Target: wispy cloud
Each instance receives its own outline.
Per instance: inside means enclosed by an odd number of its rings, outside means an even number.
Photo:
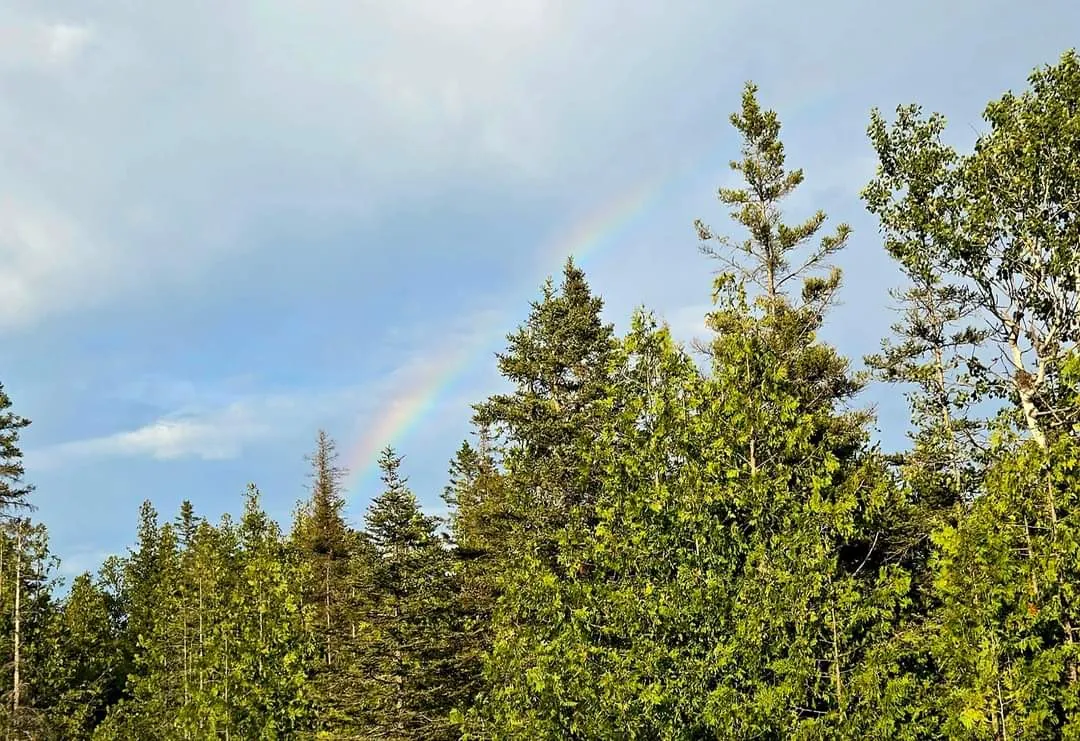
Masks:
[[[15,7],[9,6],[0,10],[0,72],[30,71],[41,72],[64,67],[75,62],[93,40],[95,31],[91,26],[76,22],[51,22],[30,11],[21,11]]]
[[[163,461],[182,459],[222,460],[240,457],[250,448],[269,442],[310,435],[316,427],[338,428],[353,436],[361,434],[375,419],[389,416],[397,407],[420,395],[434,398],[439,391],[483,361],[488,361],[486,349],[499,341],[506,315],[497,309],[482,309],[444,325],[400,329],[397,337],[408,348],[402,359],[384,374],[368,382],[340,387],[258,391],[253,377],[226,379],[216,384],[200,385],[188,380],[157,377],[134,379],[109,395],[173,410],[140,426],[95,437],[64,442],[27,452],[28,463],[38,469],[56,468],[80,460],[103,458],[148,458]],[[460,394],[440,400],[440,406],[462,407]]]
[[[239,457],[250,447],[269,441],[294,437],[299,433],[305,435],[328,419],[338,419],[347,410],[361,412],[372,405],[378,396],[380,384],[321,391],[303,391],[246,395],[223,405],[175,411],[138,427],[92,438],[65,442],[26,453],[28,462],[36,468],[54,468],[82,459],[109,457],[142,457],[165,461],[187,458],[222,460]]]

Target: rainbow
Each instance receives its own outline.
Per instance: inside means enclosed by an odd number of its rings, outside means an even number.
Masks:
[[[418,423],[446,390],[469,368],[480,361],[489,361],[491,344],[507,330],[493,321],[484,330],[471,334],[469,341],[446,346],[432,352],[426,365],[410,374],[402,392],[382,407],[355,444],[347,449],[345,491],[352,492],[374,472],[378,455],[385,446],[394,444]],[[661,202],[661,196],[671,187],[685,184],[688,175],[702,175],[702,166],[708,169],[712,188],[719,173],[712,167],[726,171],[729,157],[717,162],[710,156],[687,159],[645,179],[601,204],[541,250],[540,266],[516,295],[506,296],[507,301],[521,301],[520,296],[533,297],[542,279],[535,276],[559,274],[566,259],[572,256],[581,267],[586,266],[589,258],[601,250],[620,243],[616,238],[625,232],[628,226],[647,212],[647,207]],[[821,87],[801,87],[780,109],[789,111],[792,119],[814,105],[822,105],[828,94]],[[775,107],[764,101],[769,108]]]
[[[349,494],[374,473],[381,449],[398,441],[422,419],[445,391],[474,364],[489,360],[491,343],[502,336],[508,327],[499,326],[498,319],[493,319],[463,342],[458,340],[432,352],[420,367],[407,369],[401,392],[381,407],[373,420],[366,420],[365,433],[347,450],[345,487]],[[572,257],[584,268],[590,258],[604,248],[620,243],[616,238],[647,211],[647,205],[660,203],[662,194],[669,188],[686,184],[687,175],[703,175],[702,164],[712,179],[704,188],[715,187],[717,173],[713,166],[726,173],[729,157],[716,162],[706,155],[674,164],[599,205],[540,252],[540,265],[516,294],[505,296],[507,302],[535,296],[539,282],[537,275],[550,275],[561,272],[567,257]],[[782,116],[796,120],[799,114],[824,105],[836,91],[819,85],[806,85],[788,93],[788,100],[777,100],[778,107],[762,101],[770,109],[786,111]]]
[[[367,423],[364,431],[355,444],[348,448],[343,461],[348,472],[344,489],[350,493],[373,475],[379,454],[384,447],[393,444],[404,436],[422,420],[447,389],[475,363],[488,360],[490,346],[508,329],[497,326],[495,318],[470,333],[466,342],[459,342],[436,349],[417,367],[406,369],[399,385],[403,390],[387,401]],[[539,270],[545,276],[558,273],[567,258],[572,257],[581,265],[601,248],[615,244],[616,238],[644,211],[647,204],[656,198],[664,182],[672,182],[670,177],[652,177],[607,201],[558,237],[541,251]],[[535,293],[543,279],[532,278],[520,293],[529,296]]]

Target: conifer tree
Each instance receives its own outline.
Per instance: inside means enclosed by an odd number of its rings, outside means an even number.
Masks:
[[[313,607],[318,614],[318,628],[324,665],[332,666],[334,655],[334,634],[340,630],[340,616],[334,601],[350,550],[349,530],[343,518],[344,498],[341,491],[341,481],[346,472],[336,466],[336,445],[326,432],[319,430],[315,450],[311,457],[311,497],[305,504],[295,524],[293,540],[312,565],[311,583],[307,587],[305,602]]]
[[[42,736],[48,729],[48,705],[51,699],[51,677],[47,674],[49,647],[49,627],[55,607],[51,594],[53,583],[52,572],[58,563],[49,551],[47,530],[42,523],[35,523],[25,517],[15,517],[6,521],[0,534],[0,605],[5,613],[0,618],[0,637],[3,641],[0,655],[5,672],[2,717],[6,736]]]
[[[554,626],[547,616],[548,606],[536,601],[535,588],[538,584],[567,582],[572,579],[560,557],[560,533],[578,518],[589,519],[597,491],[596,472],[591,470],[581,448],[600,430],[599,403],[606,393],[615,343],[612,326],[601,319],[602,299],[593,295],[581,270],[568,259],[558,291],[550,278],[524,324],[508,337],[509,349],[497,356],[500,372],[515,385],[511,393],[496,395],[475,407],[474,423],[496,435],[505,476],[497,492],[505,496],[498,519],[508,524],[499,561],[508,566],[495,577],[498,602],[492,612],[492,646],[485,683],[488,689],[470,715],[471,733],[479,733],[491,712],[482,705],[510,676],[522,676],[530,668]]]
[[[700,220],[695,222],[704,253],[722,262],[731,277],[745,286],[754,285],[759,292],[759,302],[768,314],[796,304],[789,296],[790,283],[802,280],[802,305],[820,314],[828,305],[840,284],[840,271],[827,263],[829,258],[844,247],[851,233],[848,224],[840,224],[834,234],[821,237],[817,245],[810,244],[824,226],[826,215],[820,210],[801,224],[787,225],[782,221],[781,202],[805,181],[802,169],[786,170],[784,146],[779,136],[781,126],[776,112],[762,109],[757,98],[758,86],[748,82],[743,89],[741,111],[731,115],[730,121],[742,137],[742,160],[730,162],[731,169],[743,175],[745,186],[741,188],[721,188],[718,192],[719,201],[733,208],[730,217],[749,232],[744,240],[738,241],[714,232]],[[827,278],[814,277],[813,273],[827,268]]]
[[[363,638],[360,650],[357,680],[364,693],[365,716],[362,737],[398,740],[420,738],[436,740],[457,738],[449,714],[461,701],[456,665],[455,619],[452,556],[443,537],[437,533],[438,519],[423,514],[400,472],[401,459],[388,447],[379,459],[384,490],[371,504],[365,518],[365,537],[372,547],[370,592],[361,609]]]
[[[27,496],[34,490],[32,486],[24,482],[23,478],[25,473],[19,441],[20,432],[31,424],[30,420],[11,411],[12,402],[0,383],[0,510],[28,506]]]
[[[876,643],[890,633],[893,616],[905,599],[907,575],[890,554],[891,528],[905,511],[878,457],[868,448],[867,413],[845,408],[862,384],[848,371],[848,362],[815,336],[842,280],[839,269],[828,266],[828,258],[842,248],[851,230],[844,224],[791,266],[796,249],[815,239],[826,219],[822,211],[798,226],[784,225],[779,202],[803,182],[802,170],[787,171],[776,113],[760,109],[754,84],[746,84],[741,111],[730,119],[743,138],[743,159],[731,165],[745,177],[745,188],[720,190],[720,200],[734,207],[732,217],[750,233],[743,243],[719,238],[729,255],[717,254],[731,269],[716,280],[717,307],[708,320],[716,335],[712,343],[711,405],[721,410],[729,428],[722,448],[711,447],[723,476],[718,493],[739,533],[729,641],[706,708],[710,723],[720,736],[891,733],[890,718],[870,711],[857,689]],[[799,297],[791,297],[786,288],[797,279],[802,283]],[[699,223],[699,234],[708,240],[716,237]],[[828,267],[826,278],[815,274]]]
[[[350,561],[355,539],[343,518],[344,498],[340,484],[346,472],[337,466],[336,442],[324,431],[319,430],[315,449],[308,459],[311,464],[311,496],[302,505],[295,520],[291,540],[301,559],[302,602],[308,615],[320,658],[309,665],[310,678],[320,721],[331,724],[325,730],[333,731],[334,685],[350,660],[343,646],[356,629],[345,602]]]
[[[167,554],[163,550],[161,540],[162,531],[157,512],[150,501],[146,500],[140,506],[135,545],[125,557],[106,562],[103,571],[112,584],[114,590],[113,611],[119,627],[118,644],[119,673],[126,678],[120,700],[109,707],[104,721],[95,729],[94,738],[110,741],[135,736],[146,730],[135,695],[140,675],[144,671],[146,650],[143,641],[152,632],[157,611],[156,596],[166,565]]]
[[[135,629],[132,666],[127,685],[130,699],[113,708],[117,717],[99,731],[104,738],[155,737],[166,739],[186,738],[179,719],[191,706],[191,685],[181,668],[185,667],[183,633],[178,623],[179,586],[185,575],[181,568],[179,545],[174,526],[170,522],[157,527],[147,516],[154,517],[152,509],[144,504],[143,537],[129,564],[132,576],[141,575],[146,581],[132,583],[132,625]],[[197,642],[193,650],[197,653],[200,647]]]
[[[450,466],[450,482],[443,495],[451,513],[449,524],[455,557],[455,571],[458,588],[457,608],[460,613],[461,648],[458,657],[462,697],[470,702],[483,688],[483,658],[492,646],[492,619],[494,607],[500,593],[500,577],[508,568],[508,537],[513,521],[507,515],[506,477],[498,470],[487,431],[480,429],[478,448],[463,442]]]
[[[108,707],[119,699],[126,678],[119,672],[121,668],[117,626],[110,606],[109,594],[87,572],[75,578],[67,595],[59,609],[54,612],[50,623],[45,675],[49,681],[48,737],[59,739],[88,739],[104,718]]]
[[[938,195],[940,179],[955,160],[955,152],[927,141],[923,156],[925,170],[905,183],[905,194],[899,202],[889,202],[887,193],[899,185],[895,170],[880,168],[878,176],[864,191],[864,198],[883,220],[886,250],[895,258],[908,279],[907,287],[892,294],[900,303],[903,318],[892,327],[897,341],[883,341],[881,352],[866,359],[882,381],[914,385],[908,397],[915,425],[912,450],[901,459],[906,480],[912,483],[920,499],[932,510],[970,499],[976,494],[978,478],[976,455],[982,446],[983,423],[972,417],[972,403],[979,398],[982,360],[978,351],[988,333],[971,325],[978,306],[977,295],[968,287],[941,274],[932,263],[932,225],[927,223],[925,211],[928,202]],[[939,133],[943,120],[935,117],[919,136]],[[874,137],[884,137],[881,120],[875,116]],[[903,117],[914,112],[906,108]]]
[[[534,303],[525,324],[508,337],[508,350],[498,355],[498,368],[515,386],[513,393],[496,395],[476,406],[475,423],[503,437],[505,461],[517,496],[525,498],[515,507],[539,523],[541,517],[549,521],[541,527],[557,527],[566,522],[567,514],[576,505],[588,502],[592,494],[587,472],[582,472],[575,458],[575,442],[590,435],[599,426],[594,407],[606,388],[609,360],[613,347],[613,328],[601,319],[602,299],[593,295],[581,270],[568,259],[558,291],[550,279],[544,284],[541,301]]]
[[[234,693],[237,719],[235,734],[240,738],[290,738],[307,729],[310,722],[310,702],[305,673],[307,663],[315,656],[293,581],[298,575],[297,562],[286,547],[278,527],[261,508],[258,489],[252,484],[248,489],[238,531],[239,546],[236,587],[229,602],[229,612],[237,618],[236,655],[231,670],[236,682]]]

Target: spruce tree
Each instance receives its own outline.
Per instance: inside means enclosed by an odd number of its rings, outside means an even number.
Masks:
[[[363,737],[402,740],[420,738],[436,740],[458,738],[449,714],[461,701],[461,688],[455,668],[458,649],[455,639],[455,597],[451,553],[444,538],[437,533],[438,519],[422,514],[417,501],[400,472],[401,458],[386,448],[380,459],[384,491],[371,503],[365,518],[365,537],[372,549],[370,591],[361,608],[362,632],[357,681],[364,694]]]
[[[104,718],[108,707],[119,699],[126,678],[120,672],[122,655],[119,650],[117,625],[110,605],[110,597],[101,584],[96,582],[90,573],[83,573],[75,578],[67,595],[50,621],[45,674],[49,681],[48,737],[59,739],[88,739]]]
[[[343,512],[345,502],[341,487],[345,471],[337,466],[336,442],[324,431],[319,430],[315,449],[308,459],[311,464],[311,496],[301,506],[294,523],[291,540],[301,560],[302,602],[307,613],[319,658],[309,665],[310,679],[320,721],[328,732],[335,732],[335,692],[333,688],[350,659],[343,645],[356,630],[345,601],[348,592],[347,585],[350,560],[355,538],[344,519]]]
[[[497,489],[499,520],[507,525],[500,546],[505,552],[495,560],[506,565],[493,580],[498,599],[492,610],[492,649],[487,660],[486,689],[470,716],[469,733],[481,734],[489,723],[499,723],[496,697],[505,683],[530,671],[554,628],[548,614],[550,594],[539,598],[535,590],[541,584],[558,585],[572,580],[561,554],[561,534],[577,520],[591,520],[598,487],[596,474],[581,448],[598,433],[602,420],[598,409],[610,381],[610,365],[615,346],[613,327],[601,319],[602,300],[592,293],[581,270],[568,259],[558,291],[550,279],[544,284],[541,301],[535,302],[525,323],[508,337],[509,347],[497,357],[501,373],[515,386],[511,393],[496,395],[475,407],[475,424],[494,433],[504,475]],[[496,704],[485,708],[488,699]]]
[[[0,382],[0,510],[4,510],[28,506],[27,496],[34,490],[32,486],[24,482],[25,469],[22,460],[22,452],[19,446],[20,432],[31,424],[30,420],[11,411],[12,402]]]
[[[500,577],[508,568],[508,538],[513,521],[507,514],[506,476],[498,469],[487,431],[480,429],[478,448],[463,442],[450,466],[450,482],[443,495],[451,513],[449,525],[455,558],[455,572],[458,591],[457,605],[461,643],[457,659],[461,685],[460,692],[465,701],[462,712],[483,687],[483,660],[492,645],[492,618],[495,605],[501,591]]]

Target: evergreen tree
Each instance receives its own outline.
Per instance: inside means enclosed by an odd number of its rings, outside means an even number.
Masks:
[[[1035,443],[1004,436],[996,442],[995,459],[986,474],[986,490],[959,522],[936,532],[935,586],[939,607],[931,616],[933,627],[922,647],[941,666],[942,680],[933,698],[949,738],[981,739],[1075,738],[1080,731],[1080,691],[1077,632],[1080,616],[1074,588],[1080,579],[1077,529],[1080,524],[1080,450],[1075,437],[1058,437],[1049,451]]]
[[[341,491],[341,481],[346,472],[336,466],[336,443],[323,431],[319,431],[315,451],[309,458],[312,464],[311,479],[311,497],[304,505],[294,525],[293,542],[311,565],[310,583],[305,587],[305,603],[311,606],[318,615],[317,627],[323,666],[333,666],[336,634],[340,632],[342,618],[339,607],[334,601],[335,595],[340,593],[340,583],[350,551],[349,529],[343,518],[344,498]]]
[[[0,383],[0,509],[8,509],[28,506],[27,497],[33,490],[32,486],[24,482],[23,478],[25,473],[19,441],[20,432],[31,424],[30,420],[20,416],[11,411],[12,402]]]
[[[733,207],[730,217],[749,232],[744,240],[738,241],[715,233],[700,220],[695,222],[704,253],[724,264],[727,273],[744,285],[754,285],[760,293],[760,303],[770,315],[793,303],[788,294],[789,282],[802,280],[802,304],[820,313],[828,304],[840,284],[840,271],[828,265],[828,258],[844,247],[850,235],[850,226],[841,223],[834,234],[822,237],[816,247],[809,244],[824,226],[826,215],[820,210],[802,224],[788,225],[782,221],[781,202],[805,181],[802,169],[786,170],[784,146],[779,136],[781,126],[776,112],[762,109],[757,98],[758,86],[748,82],[743,90],[741,111],[731,115],[730,120],[742,137],[742,160],[730,162],[731,169],[743,174],[745,186],[741,188],[720,188],[718,195],[720,202]],[[814,278],[811,273],[830,267],[826,278]]]
[[[491,442],[485,430],[479,431],[479,445],[476,449],[464,441],[451,464],[449,485],[443,495],[451,513],[450,524],[458,589],[457,607],[460,612],[461,650],[458,656],[461,686],[460,693],[467,703],[483,689],[483,659],[492,644],[492,623],[493,611],[500,592],[500,577],[508,568],[508,537],[513,521],[507,515],[506,477],[499,471],[491,449]]]
[[[779,203],[804,181],[802,170],[787,171],[776,113],[760,109],[753,84],[745,86],[741,112],[730,119],[743,138],[743,159],[731,165],[745,177],[745,188],[720,190],[720,200],[735,207],[731,217],[750,233],[742,243],[718,239],[732,254],[716,253],[733,269],[717,279],[717,307],[708,320],[714,332],[710,404],[721,413],[727,426],[721,447],[710,446],[710,460],[723,475],[717,494],[738,534],[729,633],[707,703],[706,718],[720,737],[751,737],[759,734],[798,737],[897,733],[893,718],[872,709],[858,689],[863,674],[871,670],[873,649],[889,632],[908,591],[908,576],[888,547],[898,538],[891,530],[907,513],[878,457],[868,446],[868,413],[845,408],[862,384],[848,371],[848,362],[815,336],[840,285],[841,273],[826,260],[844,246],[850,231],[846,224],[825,237],[792,269],[789,258],[818,234],[826,218],[822,211],[801,225],[785,226]],[[791,298],[785,289],[795,279],[803,282],[799,298]],[[760,289],[750,303],[746,289],[755,283]],[[702,238],[715,237],[698,223]],[[827,278],[814,274],[828,267]]]
[[[563,280],[557,292],[550,278],[543,288],[541,301],[534,303],[526,323],[508,337],[509,349],[498,355],[498,368],[515,386],[513,393],[496,395],[476,406],[475,423],[503,437],[505,461],[517,501],[509,505],[518,518],[527,518],[539,529],[556,529],[566,522],[568,512],[580,503],[589,503],[594,488],[576,458],[576,442],[593,434],[599,425],[594,406],[604,393],[608,376],[608,364],[613,348],[613,328],[601,320],[602,299],[593,295],[582,271],[568,259],[563,272]]]
[[[438,519],[423,514],[400,472],[401,458],[386,448],[380,459],[384,491],[373,501],[365,517],[365,536],[372,548],[370,592],[362,607],[362,640],[356,681],[363,690],[366,708],[361,737],[401,740],[420,738],[436,740],[457,738],[449,714],[461,701],[456,665],[455,617],[452,554],[438,531]]]
[[[524,325],[509,336],[509,349],[497,357],[500,371],[515,387],[512,393],[497,395],[476,406],[475,423],[497,436],[504,471],[499,486],[487,488],[496,499],[487,501],[485,514],[500,511],[495,523],[505,523],[505,533],[495,542],[503,552],[493,562],[506,565],[489,581],[499,602],[492,610],[492,644],[485,691],[470,716],[470,733],[479,734],[494,710],[484,710],[484,698],[492,697],[508,677],[527,673],[553,626],[547,615],[547,606],[538,604],[530,595],[536,584],[571,580],[559,556],[561,532],[579,518],[589,519],[598,489],[597,478],[581,449],[600,429],[599,403],[606,393],[615,343],[612,327],[601,319],[602,300],[591,293],[582,271],[568,259],[558,292],[549,278]]]
[[[6,736],[43,736],[48,730],[48,705],[51,699],[51,677],[47,674],[49,653],[49,627],[55,608],[51,593],[54,582],[51,574],[58,563],[49,551],[47,530],[43,524],[35,523],[24,517],[14,517],[5,522],[0,535],[0,608],[4,609],[0,621],[0,639],[4,640],[0,652],[0,663],[5,669],[3,707],[0,713]]]
[[[238,579],[229,603],[229,612],[237,618],[236,650],[231,672],[235,682],[236,734],[238,738],[269,739],[294,737],[310,724],[310,703],[305,671],[308,663],[316,656],[304,620],[294,580],[298,577],[297,561],[286,547],[278,527],[261,508],[258,489],[252,484],[248,489],[239,530]]]
[[[48,738],[73,740],[88,739],[104,718],[108,707],[119,699],[126,678],[119,672],[122,654],[119,649],[117,625],[110,607],[110,597],[88,572],[75,577],[69,592],[59,609],[53,613],[49,628],[45,675],[49,682]]]

